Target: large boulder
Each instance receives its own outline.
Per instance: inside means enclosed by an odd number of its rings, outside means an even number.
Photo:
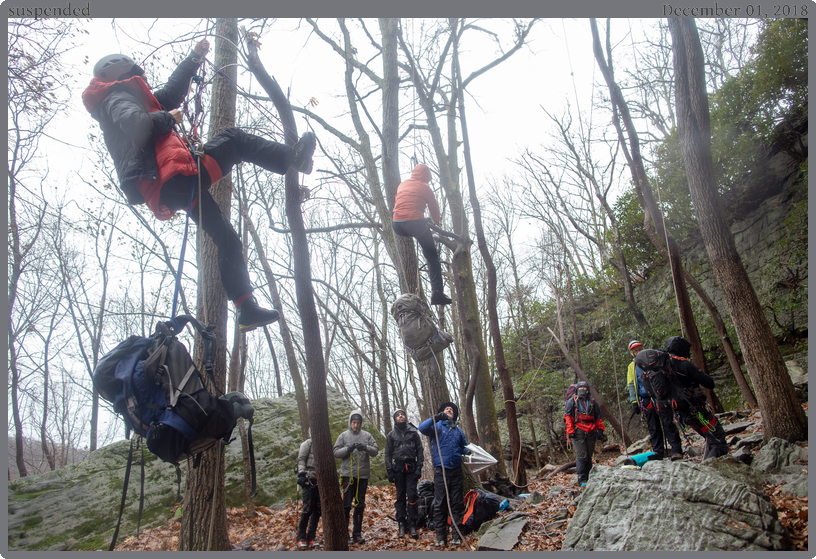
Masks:
[[[108,549],[117,520],[129,447],[129,441],[119,441],[89,454],[85,460],[50,473],[8,481],[8,550],[45,550]],[[252,430],[257,471],[257,493],[254,503],[259,506],[274,506],[296,498],[295,467],[301,439],[296,399],[290,394],[281,398],[254,400],[255,420]],[[145,449],[145,489],[142,528],[165,522],[178,499],[174,466],[163,462]],[[241,443],[237,438],[226,450],[226,507],[242,507],[245,503]],[[136,531],[139,505],[140,452],[135,452],[119,540]],[[339,392],[329,388],[327,392],[332,439],[348,428],[348,416],[352,409]],[[380,457],[372,459],[371,484],[385,479],[383,455],[385,439],[370,423],[365,422],[363,428],[372,434],[380,447]],[[182,465],[181,492],[185,488],[186,466]],[[238,436],[238,428],[232,435]]]
[[[748,471],[745,465],[732,460],[719,462],[716,468],[708,465],[685,462],[652,461],[645,464],[641,471],[601,466],[594,467],[579,504],[566,532],[562,550],[653,551],[657,550],[690,551],[794,550],[787,528],[779,522],[776,511],[756,480],[740,481],[740,475]]]
[[[765,474],[796,474],[801,473],[803,469],[807,469],[808,458],[807,451],[797,445],[778,438],[774,437],[763,445],[754,457],[751,467]]]

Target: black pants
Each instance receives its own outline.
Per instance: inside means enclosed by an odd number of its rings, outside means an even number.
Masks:
[[[668,442],[673,454],[682,454],[682,443],[678,429],[674,421],[672,411],[662,406],[660,410],[649,400],[644,400],[644,405],[651,405],[642,411],[644,415],[650,436],[652,451],[656,454],[655,458],[663,459],[665,451],[665,442]]]
[[[434,467],[434,486],[433,517],[437,540],[447,541],[448,528],[447,519],[449,514],[447,497],[449,493],[450,505],[453,516],[451,520],[461,531],[464,514],[463,475],[461,467],[444,469],[444,479],[442,467]],[[445,482],[447,482],[447,495],[445,488]]]
[[[365,496],[368,483],[368,479],[342,477],[341,489],[343,493],[343,504],[347,527],[352,507],[354,507],[352,532],[352,536],[361,536],[363,514],[365,507]]]
[[[706,440],[707,446],[706,458],[722,456],[728,454],[728,445],[726,439],[726,435],[722,426],[711,411],[702,402],[697,405],[685,405],[681,402],[678,407],[678,414],[682,423],[689,426]]]
[[[321,508],[319,491],[315,480],[312,480],[303,486],[303,509],[298,524],[297,541],[314,541],[318,523],[321,516]]]
[[[418,516],[417,497],[417,477],[414,472],[408,472],[397,470],[395,473],[396,498],[395,505],[396,519],[399,523],[407,521],[410,525],[416,526]]]
[[[575,427],[575,437],[571,439],[576,455],[576,471],[578,483],[587,483],[589,474],[592,467],[592,455],[593,457],[596,438],[594,433],[588,434],[582,429]]]
[[[243,256],[241,239],[207,190],[211,185],[211,178],[205,167],[201,165],[202,190],[200,203],[203,223],[199,223],[199,210],[196,205],[190,213],[190,218],[208,234],[218,249],[218,263],[222,282],[228,298],[233,301],[252,291],[249,275]],[[270,141],[237,128],[229,128],[203,145],[203,152],[214,159],[224,176],[228,175],[235,164],[242,162],[249,162],[278,174],[285,174],[293,158],[293,150],[291,146]],[[198,176],[188,176],[176,175],[165,182],[161,189],[160,202],[172,210],[187,210],[193,186],[197,198]]]
[[[421,220],[403,221],[396,221],[392,222],[393,230],[395,234],[405,237],[411,237],[416,238],[421,247],[427,263],[429,272],[429,277],[433,293],[443,293],[443,283],[441,271],[441,265],[431,231],[426,220],[422,219]]]

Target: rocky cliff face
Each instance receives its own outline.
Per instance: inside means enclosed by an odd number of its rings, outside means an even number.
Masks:
[[[83,461],[52,472],[10,481],[8,485],[8,550],[48,550],[107,549],[116,525],[130,442],[121,441],[93,452]],[[295,468],[298,449],[301,442],[297,405],[293,394],[281,398],[254,400],[255,416],[253,430],[258,488],[255,505],[271,507],[296,497]],[[175,468],[153,456],[145,447],[145,476],[142,527],[166,521],[178,499]],[[236,439],[226,450],[226,507],[244,506],[243,470],[240,439]],[[139,508],[141,451],[135,451],[120,537],[135,533]],[[348,416],[352,408],[339,393],[328,388],[330,426],[333,439],[348,428]],[[372,460],[371,484],[386,478],[382,454],[386,439],[370,423],[364,423],[363,429],[371,432],[381,449],[380,455]],[[186,467],[182,467],[181,490],[185,487]]]

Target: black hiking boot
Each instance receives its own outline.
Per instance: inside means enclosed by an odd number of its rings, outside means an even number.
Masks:
[[[416,527],[414,524],[409,524],[409,533],[411,537],[412,538],[416,540],[417,538],[418,540],[418,535]]]
[[[447,305],[452,303],[452,301],[447,295],[442,292],[436,292],[432,294],[430,304],[433,305]]]
[[[453,546],[457,546],[462,544],[462,541],[458,535],[454,535],[453,537],[452,535],[451,544]]]
[[[250,297],[240,306],[239,317],[239,329],[242,333],[256,329],[258,327],[270,324],[278,320],[280,316],[278,311],[273,309],[270,310],[261,308],[254,297]]]
[[[675,453],[671,455],[670,460],[673,461],[682,460],[683,458],[683,454],[681,453]]]
[[[312,158],[316,145],[316,140],[315,135],[311,132],[307,130],[293,147],[294,153],[293,161],[291,166],[301,173],[310,174],[313,169],[313,162]]]
[[[399,522],[399,527],[398,538],[404,538],[406,535],[407,530],[406,529],[406,523],[404,522]]]
[[[365,539],[361,534],[357,534],[359,535],[353,535],[353,539],[354,543],[359,544],[364,544],[366,540]]]

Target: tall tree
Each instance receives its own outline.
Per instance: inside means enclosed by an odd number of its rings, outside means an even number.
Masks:
[[[337,479],[337,470],[333,454],[328,412],[326,374],[318,315],[315,306],[311,276],[309,250],[301,207],[301,193],[298,184],[298,172],[290,167],[285,176],[285,209],[291,232],[297,305],[301,320],[305,348],[308,383],[308,400],[312,442],[315,456],[317,480],[321,488],[320,494],[323,517],[326,550],[348,550],[347,528],[342,510],[342,500]],[[291,106],[277,83],[267,72],[260,61],[257,50],[259,44],[253,39],[247,36],[249,55],[248,61],[250,70],[273,101],[283,124],[285,141],[292,146],[297,141],[297,131]]]
[[[711,154],[711,127],[702,48],[694,19],[672,19],[668,21],[672,39],[673,60],[675,72],[675,95],[681,144],[690,190],[702,236],[717,280],[725,296],[753,384],[755,388],[764,425],[764,441],[774,437],[794,441],[807,439],[807,417],[797,399],[794,388],[778,346],[735,246],[734,239],[720,206]]]
[[[197,551],[213,550],[222,551],[231,550],[227,529],[224,485],[225,481],[225,466],[222,445],[217,445],[202,454],[198,468],[187,468],[188,484],[185,494],[178,550]],[[225,393],[227,372],[226,353],[227,296],[220,279],[216,245],[198,228],[197,232],[198,286],[197,316],[202,323],[215,326],[216,339],[213,364],[215,386],[208,387],[213,393]],[[235,124],[237,64],[237,50],[238,32],[236,19],[216,19],[214,65],[218,70],[213,82],[210,119],[208,134],[212,137]],[[210,187],[210,192],[226,218],[229,219],[232,182],[229,174]],[[195,360],[199,362],[203,351],[202,344],[196,343]]]

